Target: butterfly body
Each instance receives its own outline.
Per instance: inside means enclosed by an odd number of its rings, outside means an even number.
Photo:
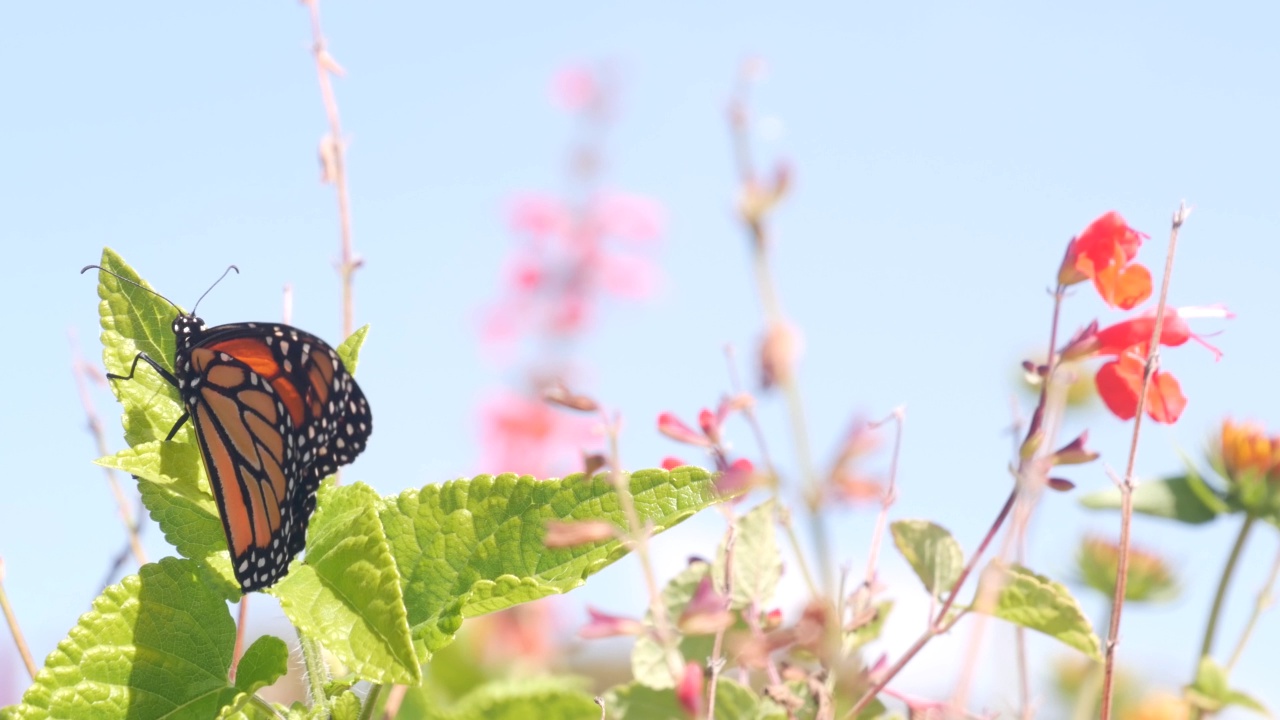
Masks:
[[[177,388],[185,411],[166,439],[172,439],[185,421],[191,418],[221,517],[235,575],[244,593],[264,589],[286,575],[290,561],[304,548],[306,531],[320,482],[364,450],[373,425],[367,399],[332,347],[316,336],[279,323],[238,323],[208,327],[197,315],[180,313],[171,325],[177,342],[172,374],[144,353],[137,356],[128,376],[111,376],[117,379],[131,379],[139,361],[145,361]]]

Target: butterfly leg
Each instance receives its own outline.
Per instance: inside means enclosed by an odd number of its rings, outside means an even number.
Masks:
[[[128,375],[122,375],[107,373],[106,377],[111,380],[129,380],[133,379],[139,361],[144,361],[149,365],[169,383],[175,387],[179,386],[177,378],[163,367],[146,353],[138,353],[134,359]],[[184,413],[175,424],[165,439],[165,442],[171,441],[183,425],[189,418],[189,413]]]
[[[133,379],[139,361],[144,361],[148,364],[169,383],[177,388],[179,384],[176,377],[148,355],[140,352],[135,356],[128,375],[120,375],[107,372],[106,377],[111,380],[129,380]]]

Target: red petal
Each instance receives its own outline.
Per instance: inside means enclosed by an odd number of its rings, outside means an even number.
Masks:
[[[1094,379],[1099,395],[1110,411],[1120,419],[1126,421],[1136,417],[1137,402],[1142,380],[1142,364],[1138,363],[1136,382],[1131,363],[1132,358],[1127,356],[1104,364],[1098,371]]]
[[[1154,375],[1149,389],[1146,409],[1148,414],[1154,421],[1166,424],[1171,424],[1177,421],[1185,408],[1187,401],[1176,378],[1169,373],[1157,371]]]

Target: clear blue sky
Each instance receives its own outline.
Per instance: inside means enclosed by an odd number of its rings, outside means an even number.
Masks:
[[[333,53],[350,74],[337,88],[349,137],[356,245],[368,263],[358,276],[358,321],[374,325],[359,370],[379,428],[351,474],[388,493],[474,471],[476,400],[506,378],[477,350],[475,316],[497,290],[497,273],[509,240],[500,209],[517,190],[560,190],[571,123],[547,102],[549,76],[567,62],[610,58],[624,71],[622,115],[608,143],[610,184],[659,199],[667,209],[663,294],[647,305],[614,306],[584,350],[594,394],[626,413],[626,463],[645,466],[678,449],[652,430],[659,411],[694,412],[726,390],[722,344],[753,345],[759,319],[742,236],[732,214],[734,184],[724,104],[740,60],[760,54],[770,66],[754,107],[782,124],[777,138],[757,138],[763,155],[790,158],[796,168],[795,192],[776,218],[778,277],[784,304],[807,338],[802,378],[816,450],[825,458],[856,411],[879,416],[904,403],[909,414],[898,516],[939,520],[971,551],[1007,491],[1009,398],[1015,362],[1046,341],[1050,279],[1067,239],[1103,210],[1116,209],[1155,238],[1141,258],[1158,267],[1170,214],[1183,197],[1196,207],[1183,237],[1172,293],[1175,305],[1226,302],[1239,315],[1215,341],[1227,354],[1220,364],[1190,346],[1164,355],[1192,401],[1180,424],[1148,433],[1138,467],[1147,476],[1178,469],[1177,448],[1195,453],[1221,416],[1255,417],[1280,429],[1280,383],[1276,379],[1280,83],[1279,8],[1268,3],[848,4],[802,9],[766,3],[501,5],[327,2],[323,12]],[[0,10],[6,172],[0,175],[0,243],[10,263],[0,293],[7,332],[0,537],[11,599],[41,659],[87,607],[122,537],[71,380],[68,329],[97,357],[95,284],[75,272],[111,245],[161,290],[188,305],[228,263],[243,270],[201,305],[210,323],[278,318],[282,284],[295,286],[295,323],[335,341],[339,324],[336,223],[331,191],[317,182],[316,143],[324,131],[304,9],[292,2],[184,5],[10,3]],[[1171,686],[1185,681],[1234,522],[1194,529],[1141,521],[1137,540],[1167,552],[1185,575],[1186,594],[1176,605],[1127,615],[1122,656]],[[1082,531],[1112,532],[1114,516],[1082,513],[1071,496],[1047,497],[1032,538],[1031,565],[1062,578]],[[1267,616],[1237,675],[1239,684],[1279,708],[1280,615]],[[1231,598],[1238,612],[1248,607],[1278,542],[1269,527],[1255,535]],[[1099,411],[1078,419],[1112,466],[1122,466],[1127,428]],[[840,515],[840,556],[861,564],[871,515]],[[672,571],[690,546],[717,534],[711,517],[665,541]],[[781,458],[791,458],[780,403],[767,399],[761,408]],[[618,612],[640,613],[633,596],[588,589],[585,596]],[[1068,329],[1091,319],[1099,305],[1084,292],[1067,312]],[[1070,473],[1084,491],[1108,485],[1100,463]],[[101,390],[98,402],[118,449],[117,410]],[[1231,613],[1220,644],[1228,648],[1244,616]],[[946,692],[919,673],[902,687]],[[902,617],[900,636],[909,637],[919,617]],[[147,542],[154,556],[167,553],[155,531]],[[737,427],[737,445],[751,455],[748,433]]]

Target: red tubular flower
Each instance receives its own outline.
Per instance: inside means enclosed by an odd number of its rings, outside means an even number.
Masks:
[[[675,690],[676,697],[680,705],[690,717],[699,717],[702,713],[704,681],[702,666],[697,662],[689,661],[686,665]]]
[[[1142,241],[1149,236],[1131,228],[1117,212],[1111,211],[1098,218],[1072,240],[1059,271],[1059,283],[1065,286],[1092,279],[1099,294],[1109,305],[1125,310],[1133,308],[1148,298],[1152,290],[1152,279],[1148,268],[1133,262]]]
[[[624,635],[639,635],[644,629],[642,623],[637,619],[607,614],[588,606],[586,609],[590,617],[590,621],[579,630],[578,636],[583,639],[594,639]]]
[[[1143,359],[1131,353],[1126,353],[1102,366],[1095,377],[1098,393],[1110,411],[1122,420],[1130,420],[1136,416],[1139,396],[1142,388],[1145,365]],[[1157,371],[1152,376],[1147,395],[1145,407],[1148,416],[1157,423],[1171,424],[1176,422],[1185,408],[1187,401],[1176,378],[1168,373]]]
[[[676,441],[702,447],[709,447],[711,444],[707,437],[691,428],[671,412],[662,412],[658,419],[658,428],[661,433]]]
[[[661,462],[661,467],[665,470],[669,471],[688,464],[683,460],[677,457],[671,456],[666,456]]]

